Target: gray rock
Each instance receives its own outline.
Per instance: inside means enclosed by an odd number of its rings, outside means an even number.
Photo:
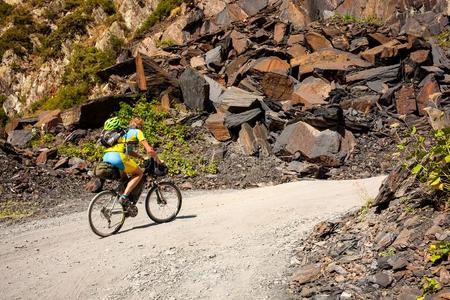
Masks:
[[[7,142],[14,146],[21,148],[22,148],[26,147],[33,137],[33,135],[32,130],[28,129],[23,129],[21,130],[15,130],[13,131],[8,135]]]
[[[181,88],[185,105],[192,109],[199,110],[203,110],[205,107],[205,103],[209,98],[209,85],[202,75],[201,75],[196,71],[188,67],[181,75],[179,79],[180,88]]]
[[[205,60],[207,67],[211,69],[213,71],[220,68],[222,64],[222,52],[221,54],[222,47],[220,46],[217,47],[207,52],[205,56]]]
[[[370,282],[378,285],[384,288],[386,288],[390,286],[393,280],[392,276],[383,272],[381,272],[369,277],[368,280]]]
[[[376,240],[376,250],[383,250],[390,246],[393,243],[397,236],[395,233],[391,232],[387,233],[385,233],[379,236]]]

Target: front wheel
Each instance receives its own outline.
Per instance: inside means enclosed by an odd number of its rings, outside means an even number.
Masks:
[[[157,223],[162,223],[169,222],[175,219],[181,208],[182,200],[181,192],[175,184],[170,182],[161,182],[156,184],[148,193],[145,201],[145,205],[146,211],[150,219]]]
[[[88,212],[89,225],[94,233],[101,237],[106,237],[116,233],[120,230],[124,223],[125,219],[125,212],[122,206],[119,202],[119,198],[117,194],[111,191],[103,191],[94,196],[89,205]]]

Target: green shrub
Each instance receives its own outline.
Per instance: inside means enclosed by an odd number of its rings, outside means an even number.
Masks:
[[[29,52],[33,49],[33,45],[30,38],[30,32],[26,26],[13,26],[6,31],[0,38],[0,59],[6,51],[11,49],[18,55],[23,56]]]
[[[424,300],[426,295],[431,295],[436,293],[442,288],[435,278],[431,278],[424,276],[422,280],[422,296],[417,298],[419,300]]]
[[[64,144],[57,147],[58,154],[61,156],[72,157],[78,157],[83,159],[87,161],[93,162],[101,160],[103,156],[104,147],[100,145],[97,145],[95,141],[86,141],[79,145],[71,144]]]
[[[448,241],[438,241],[440,242],[433,243],[429,248],[430,258],[429,258],[432,263],[438,263],[447,260],[449,256],[450,250],[450,242]]]
[[[333,21],[341,21],[347,24],[353,24],[372,25],[381,26],[385,23],[380,19],[375,16],[371,16],[364,18],[358,18],[354,16],[350,15],[346,13],[346,14],[343,15],[335,14],[332,18]]]
[[[446,47],[446,48],[450,47],[450,30],[447,29],[443,31],[438,35],[434,37],[437,41],[440,46],[442,47]]]
[[[87,82],[83,82],[78,84],[62,86],[55,95],[44,102],[41,102],[42,106],[36,110],[42,109],[46,110],[61,109],[65,109],[70,108],[76,105],[81,104],[87,101],[91,88]]]
[[[158,48],[164,47],[168,47],[176,45],[176,44],[173,40],[169,39],[162,39],[160,40],[159,40],[155,42],[155,46]]]
[[[413,165],[411,173],[417,175],[420,181],[434,189],[441,191],[448,197],[450,190],[450,129],[434,130],[426,135],[422,135],[418,134],[416,128],[413,128],[410,136],[402,141],[397,147],[404,155],[404,167]]]
[[[87,14],[81,10],[77,10],[74,12],[69,14],[62,19],[57,23],[57,27],[43,42],[43,47],[41,50],[45,57],[55,56],[59,56],[61,53],[61,46],[64,41],[72,39],[77,35],[81,35],[87,32],[86,28],[87,24],[91,21],[91,16]]]
[[[45,147],[51,147],[51,146],[55,139],[55,137],[54,135],[49,133],[44,133],[46,134],[41,134],[35,135],[35,137],[31,140],[31,144],[32,148]]]
[[[0,128],[5,126],[8,120],[6,113],[3,108],[3,104],[6,99],[6,96],[4,95],[0,95]]]
[[[163,20],[169,16],[171,11],[183,3],[191,4],[192,0],[162,0],[140,28],[136,31],[135,36],[138,36],[142,34],[159,22],[163,21]]]
[[[379,256],[382,257],[387,257],[394,256],[396,253],[396,249],[392,247],[391,247],[386,250],[379,253]]]
[[[2,0],[0,0],[0,25],[3,25],[5,22],[7,18],[11,13],[14,7],[11,5],[7,3]]]

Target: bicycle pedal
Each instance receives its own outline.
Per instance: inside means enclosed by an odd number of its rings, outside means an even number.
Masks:
[[[125,212],[125,217],[136,217],[138,213],[138,208],[134,205],[130,205]]]

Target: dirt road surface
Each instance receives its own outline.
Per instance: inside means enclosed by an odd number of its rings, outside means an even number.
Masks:
[[[383,177],[352,181],[305,181],[255,189],[235,191],[200,191],[184,193],[183,206],[178,218],[171,223],[156,225],[148,219],[141,203],[139,215],[135,218],[127,220],[120,233],[108,238],[99,238],[90,231],[85,213],[78,213],[57,218],[37,221],[18,226],[0,228],[0,287],[2,291],[1,299],[288,299],[287,282],[297,263],[292,257],[301,237],[308,233],[318,221],[336,217],[343,213],[360,206],[371,197],[375,197]]]

